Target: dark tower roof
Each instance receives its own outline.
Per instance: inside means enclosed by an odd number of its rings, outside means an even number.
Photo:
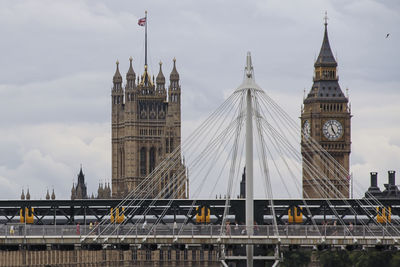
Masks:
[[[314,65],[316,67],[323,66],[327,66],[336,67],[337,63],[333,55],[330,45],[328,37],[327,24],[328,26],[326,19],[328,18],[325,18],[325,24],[324,22],[325,28],[324,36],[323,40],[319,55]]]
[[[78,184],[84,184],[84,175],[82,170],[82,166],[80,169],[80,171],[78,175]]]
[[[156,78],[156,80],[157,84],[161,83],[165,83],[165,76],[163,75],[162,68],[162,63],[161,60],[159,64],[160,66],[159,72]]]
[[[113,82],[116,83],[122,83],[122,77],[119,71],[119,62],[117,59],[116,64],[116,71],[113,77]]]
[[[78,180],[76,186],[72,188],[71,193],[71,199],[86,199],[87,197],[87,188],[85,183],[84,178],[85,177],[82,170],[82,166],[81,165],[80,171],[78,175]]]
[[[327,26],[327,17],[325,17],[325,24],[324,22],[325,29],[324,36],[321,48],[320,53],[314,65],[315,69],[314,83],[309,93],[304,101],[304,104],[314,102],[343,102],[347,103],[348,101],[347,97],[343,93],[341,89],[338,81],[337,70],[337,63],[335,59],[331,50],[328,37]]]
[[[174,57],[173,62],[173,69],[170,75],[170,80],[179,80],[179,73],[177,72],[176,65],[176,60]]]
[[[136,75],[133,69],[132,64],[133,58],[131,57],[129,58],[130,62],[130,66],[128,71],[126,75],[126,79],[129,80],[135,80]]]

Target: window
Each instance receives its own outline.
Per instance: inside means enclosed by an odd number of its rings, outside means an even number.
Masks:
[[[192,260],[195,261],[196,259],[196,251],[194,248],[192,251]]]
[[[142,147],[140,151],[140,174],[141,176],[145,176],[146,174],[146,148],[144,147]]]
[[[154,150],[156,150],[153,146],[150,150],[150,168],[149,172],[152,172],[153,171],[155,167],[156,155],[156,151]]]
[[[146,250],[146,260],[151,260],[152,257],[150,256],[152,256],[151,253],[153,251],[149,250]]]
[[[167,258],[170,262],[172,260],[171,251],[169,248],[167,255]]]
[[[132,260],[136,261],[137,259],[137,251],[135,248],[132,252]]]

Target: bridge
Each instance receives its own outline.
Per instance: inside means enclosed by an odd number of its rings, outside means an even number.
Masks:
[[[352,246],[374,247],[379,246],[399,246],[398,234],[400,226],[392,228],[373,226],[368,227],[361,225],[356,225],[352,227],[327,225],[314,226],[310,225],[281,225],[276,228],[271,225],[253,226],[253,233],[251,236],[245,231],[249,228],[243,225],[224,227],[221,233],[220,225],[184,225],[181,230],[181,225],[176,226],[172,225],[162,225],[142,227],[137,225],[133,228],[128,225],[120,227],[109,228],[104,231],[105,227],[97,226],[80,226],[78,231],[76,226],[22,225],[15,227],[4,225],[0,228],[0,245],[4,246],[35,245],[75,245],[84,246],[101,245],[105,248],[110,245],[119,245],[138,246],[150,244],[165,245],[175,244],[194,245],[252,245],[273,245],[311,247],[319,245],[325,245],[333,247]]]
[[[274,207],[277,225],[283,225],[288,224],[289,212],[295,208],[302,209],[302,220],[299,224],[313,225],[313,220],[318,226],[327,221],[333,222],[343,220],[347,225],[351,222],[355,225],[374,224],[379,213],[377,208],[384,207],[391,207],[391,218],[395,224],[400,217],[400,199],[380,199],[378,203],[372,203],[367,199],[349,199],[345,200],[339,199],[273,199]],[[74,225],[79,222],[82,226],[97,221],[110,221],[111,209],[115,209],[121,203],[122,199],[83,199],[81,200],[0,200],[0,224],[16,225],[20,223],[21,210],[27,209],[34,209],[32,225]],[[124,223],[138,223],[143,219],[143,215],[146,210],[147,221],[155,221],[159,219],[162,224],[169,223],[174,221],[199,224],[196,220],[197,211],[191,206],[205,207],[209,210],[210,222],[214,224],[221,224],[224,214],[226,199],[176,199],[172,200],[164,199],[145,199],[137,201],[140,205],[133,201],[131,205],[125,207],[124,212],[125,218]],[[272,223],[270,203],[268,199],[255,199],[254,206],[255,221],[260,225]],[[229,211],[226,216],[233,222],[244,223],[245,211],[245,199],[231,199],[229,203]]]
[[[357,248],[380,247],[397,247],[400,236],[400,200],[381,200],[372,195],[362,199],[349,199],[342,191],[348,187],[349,173],[325,150],[312,138],[299,130],[298,124],[256,84],[250,53],[247,54],[243,82],[190,136],[165,159],[134,189],[122,200],[0,201],[0,247],[61,246],[105,248],[109,246],[142,247],[174,246],[184,249],[188,246],[216,246],[221,264],[226,266],[226,261],[245,259],[248,267],[252,267],[255,260],[272,260],[277,267],[282,260],[282,248],[291,246],[308,247],[350,247]],[[295,199],[292,195],[301,196],[302,186],[299,180],[303,171],[307,173],[316,192],[323,199],[310,199],[304,191],[306,199]],[[245,199],[235,199],[235,190],[245,165]],[[182,188],[186,188],[186,176],[190,181],[190,199],[180,200],[174,199]],[[279,190],[287,193],[288,199],[276,199],[272,185],[273,178],[279,180]],[[274,256],[256,255],[254,249],[259,246],[269,246],[274,248]],[[227,253],[229,246],[246,246],[246,256]],[[318,166],[301,154],[299,140],[304,151],[314,151],[313,159],[318,162]],[[218,183],[227,189],[222,199],[211,199],[217,192]],[[254,189],[264,192],[263,198],[254,200]],[[180,168],[182,155],[186,157],[185,168]],[[329,178],[332,174],[336,177],[334,181]],[[255,164],[259,165],[258,169],[253,168]],[[355,185],[355,190],[361,189]]]

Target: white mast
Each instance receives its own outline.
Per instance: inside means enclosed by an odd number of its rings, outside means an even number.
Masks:
[[[246,215],[247,235],[253,235],[254,215],[253,183],[253,146],[252,111],[252,88],[249,86],[246,90],[246,100],[247,104],[246,117]],[[250,84],[254,82],[254,76],[250,51],[247,54],[247,62],[245,70],[245,79],[244,84],[252,85]],[[247,267],[253,267],[253,245],[247,245],[246,252],[247,250]]]

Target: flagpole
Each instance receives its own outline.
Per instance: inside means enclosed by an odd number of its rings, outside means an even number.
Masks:
[[[145,66],[147,66],[147,11],[145,11]]]

